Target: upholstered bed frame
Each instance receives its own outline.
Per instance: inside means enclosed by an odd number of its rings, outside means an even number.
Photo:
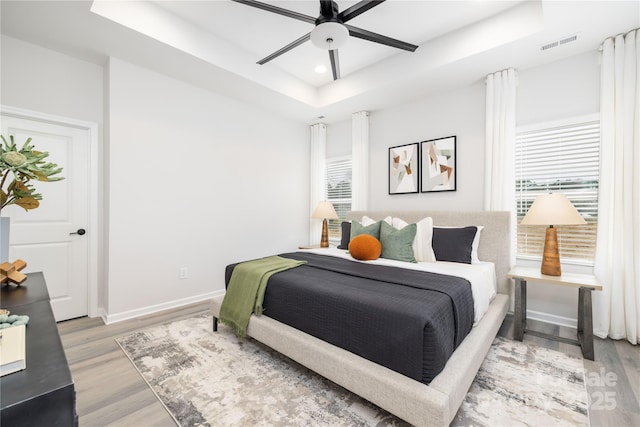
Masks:
[[[390,211],[356,211],[348,213],[348,219],[360,220],[364,214],[378,221],[389,215],[401,218],[408,222],[416,222],[427,216],[433,217],[434,226],[483,226],[479,249],[479,258],[484,261],[492,261],[496,268],[498,291],[487,312],[452,355],[442,372],[426,385],[265,316],[252,316],[248,329],[248,335],[395,415],[416,426],[448,426],[455,416],[504,319],[509,305],[510,283],[506,276],[510,266],[510,213],[504,212]],[[223,297],[216,297],[212,302],[213,316],[217,318]]]

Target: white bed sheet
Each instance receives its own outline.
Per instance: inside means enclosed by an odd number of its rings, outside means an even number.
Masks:
[[[304,249],[299,252],[310,252],[322,255],[334,256],[351,260],[357,262],[369,263],[423,271],[454,276],[466,279],[470,282],[474,301],[474,327],[488,309],[490,303],[495,296],[497,289],[495,267],[494,263],[488,262],[482,262],[475,264],[466,264],[440,261],[434,262],[423,262],[411,263],[381,258],[371,261],[360,261],[353,258],[347,250],[332,247],[328,248]]]

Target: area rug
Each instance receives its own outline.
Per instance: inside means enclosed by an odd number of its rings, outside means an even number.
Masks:
[[[582,359],[542,347],[498,337],[494,341],[452,424],[458,426],[588,426],[588,405]]]
[[[252,339],[239,340],[226,325],[220,325],[218,333],[213,333],[211,315],[202,315],[169,323],[120,337],[116,340],[142,376],[180,426],[406,426],[405,422],[338,386]],[[582,360],[558,352],[497,337],[452,425],[468,426],[561,425],[588,425],[586,390],[584,386]]]

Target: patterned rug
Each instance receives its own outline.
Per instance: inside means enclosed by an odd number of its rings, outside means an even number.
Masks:
[[[252,339],[240,340],[224,325],[220,325],[218,333],[212,332],[211,317],[203,314],[130,334],[117,339],[119,345],[180,426],[405,426],[405,422],[325,379]],[[497,337],[452,425],[467,426],[588,425],[586,388],[584,384],[582,360],[562,353]]]

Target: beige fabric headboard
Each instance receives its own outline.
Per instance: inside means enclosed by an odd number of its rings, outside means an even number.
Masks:
[[[511,228],[510,224],[511,214],[506,211],[352,211],[347,213],[347,220],[360,220],[364,214],[375,220],[380,220],[388,216],[401,218],[410,223],[416,222],[426,217],[432,217],[434,226],[484,226],[480,239],[478,254],[480,261],[492,261],[495,265],[498,289],[499,293],[510,295],[510,280],[506,277],[510,267]]]

